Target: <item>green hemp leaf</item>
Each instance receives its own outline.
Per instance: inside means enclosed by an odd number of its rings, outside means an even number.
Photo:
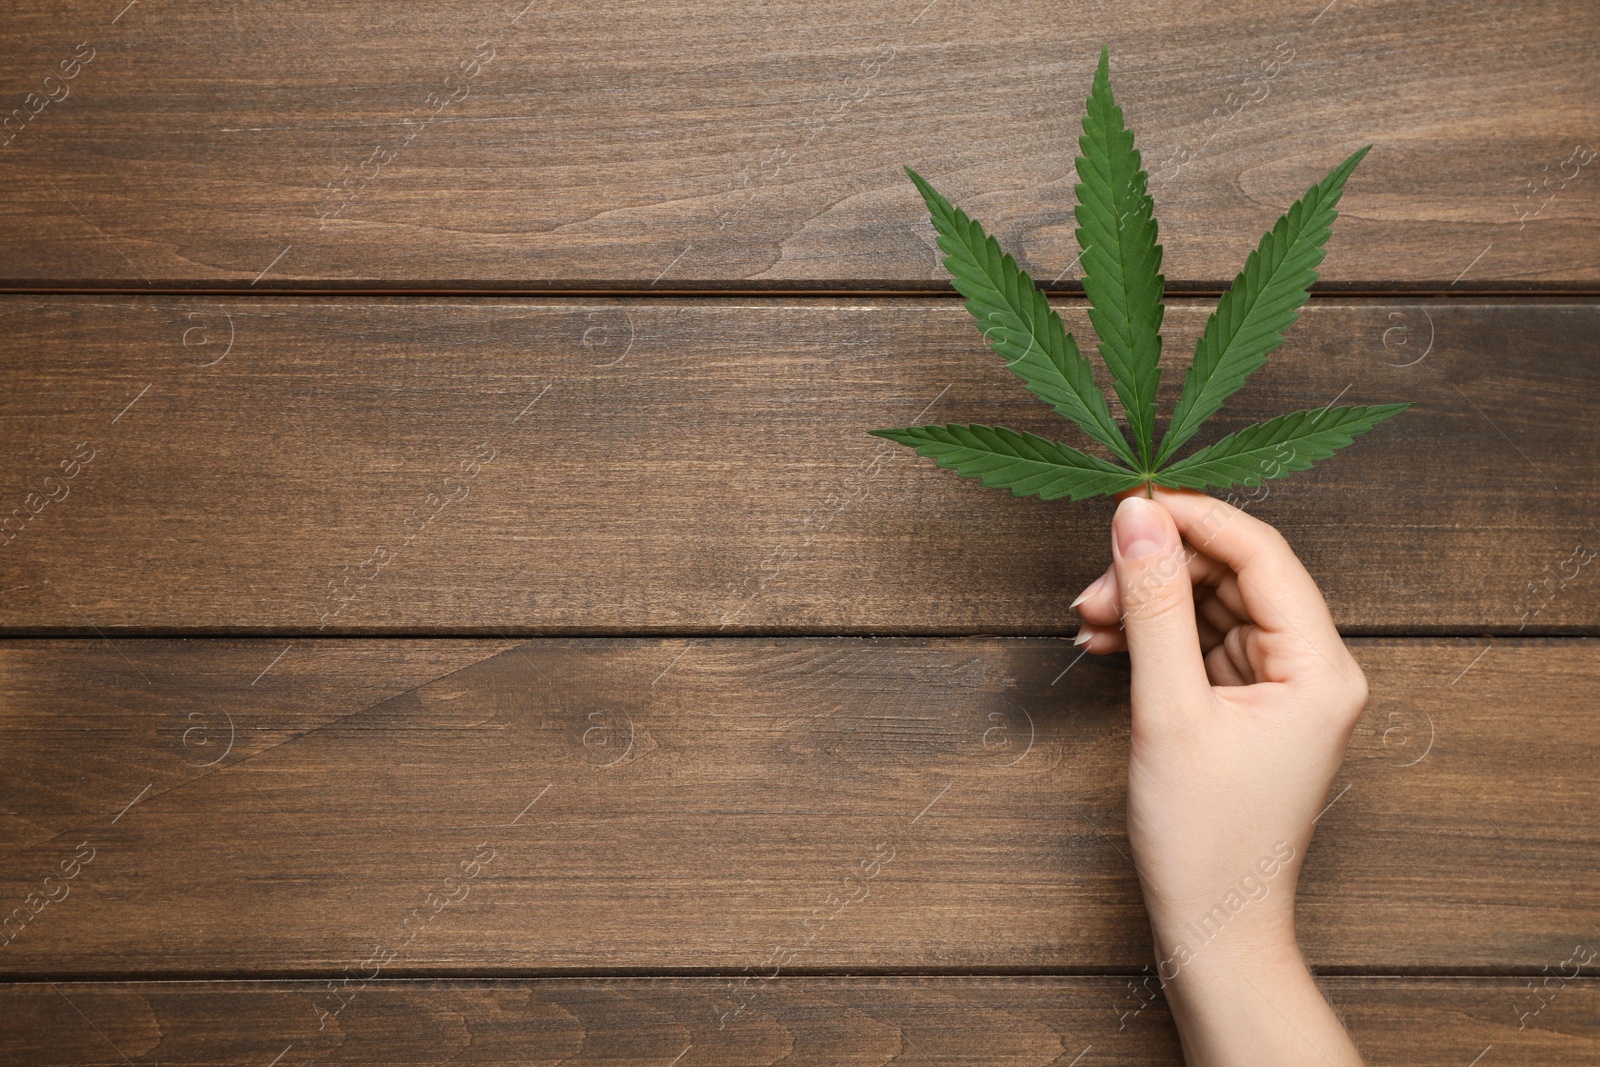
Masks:
[[[953,281],[989,345],[1033,393],[1111,452],[1114,462],[1032,434],[975,424],[921,425],[868,432],[901,443],[981,484],[1047,500],[1111,495],[1145,484],[1194,489],[1250,486],[1308,468],[1411,404],[1332,407],[1295,412],[1247,427],[1175,462],[1172,457],[1277,348],[1309,296],[1346,180],[1371,146],[1361,148],[1298,199],[1261,239],[1207,321],[1166,432],[1157,442],[1155,427],[1163,314],[1162,251],[1145,169],[1109,84],[1108,52],[1103,49],[1086,106],[1076,164],[1077,228],[1091,323],[1126,417],[1126,433],[1113,417],[1088,361],[1033,281],[981,226],[909,167],[905,169],[926,203]]]

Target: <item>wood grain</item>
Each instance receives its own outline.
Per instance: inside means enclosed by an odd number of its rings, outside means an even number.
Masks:
[[[702,633],[1070,633],[1078,622],[1068,603],[1109,564],[1109,501],[1040,503],[984,488],[865,431],[917,421],[993,422],[1077,441],[1083,436],[1024,391],[952,301],[268,299],[134,300],[0,299],[6,542],[0,549],[0,629],[13,633],[555,634]],[[1600,439],[1590,398],[1600,394],[1600,305],[1380,301],[1312,305],[1283,348],[1201,436],[1205,440],[1274,414],[1326,404],[1410,400],[1419,405],[1314,470],[1238,498],[1283,530],[1323,587],[1340,626],[1362,633],[1593,633],[1600,629],[1600,586],[1589,563],[1600,536],[1593,513],[1574,503],[1600,499]],[[1210,303],[1171,309],[1161,411],[1171,411],[1185,360]],[[1089,329],[1080,303],[1062,306],[1080,336]]]
[[[982,489],[863,431],[918,421],[988,422],[1076,439],[984,350],[949,288],[908,163],[987,225],[1087,339],[1072,209],[1076,121],[1101,44],[1152,177],[1171,293],[1217,292],[1287,203],[1359,145],[1375,146],[1348,186],[1315,301],[1285,346],[1201,440],[1278,413],[1334,402],[1418,404],[1325,466],[1248,499],[1301,553],[1367,673],[1374,693],[1319,822],[1296,908],[1303,949],[1369,1063],[1465,1067],[1600,1060],[1600,983],[1564,964],[1600,945],[1600,581],[1600,442],[1591,399],[1600,393],[1600,130],[1593,118],[1600,8],[1580,2],[1223,4],[806,4],[216,3],[8,4],[0,57],[0,686],[0,1063],[226,1064],[1180,1063],[1125,837],[1127,661],[1078,658],[1069,601],[1107,565],[1109,502],[1041,504]],[[1210,302],[1174,298],[1167,315],[1165,412]]]
[[[268,661],[276,642],[12,641],[0,646],[0,750],[11,754],[0,798],[17,819],[52,831],[8,852],[0,884],[9,941],[0,951],[0,974],[14,977],[312,977],[380,967],[383,976],[506,976],[729,972],[1028,973],[1134,971],[1152,961],[1148,927],[1123,835],[1127,728],[1125,663],[1084,658],[1057,639],[699,639],[535,640],[478,661],[427,641],[301,642],[255,685],[256,704],[218,684],[200,702],[189,681]],[[1592,773],[1600,748],[1592,697],[1600,683],[1600,646],[1586,640],[1365,640],[1353,644],[1375,694],[1321,820],[1302,880],[1297,917],[1308,960],[1324,971],[1538,975],[1600,937],[1600,790]],[[374,655],[398,676],[443,675],[361,710],[317,693],[331,667]],[[197,776],[177,734],[198,702],[227,711],[247,744]],[[288,736],[278,709],[309,704]]]
[[[1597,287],[1600,209],[1591,108],[1600,80],[1589,44],[1600,34],[1600,9],[1579,0],[1466,6],[1435,0],[1396,7],[1378,0],[1221,5],[1188,0],[1154,8],[1106,2],[963,7],[909,0],[771,9],[726,1],[659,5],[487,2],[381,5],[355,0],[237,5],[70,3],[12,5],[0,51],[6,202],[0,206],[1,281],[9,286],[531,288],[925,287],[944,284],[926,215],[900,168],[911,164],[987,223],[1030,271],[1070,286],[1077,277],[1072,195],[1076,124],[1102,42],[1153,179],[1170,283],[1216,287],[1231,278],[1258,237],[1298,194],[1364,142],[1377,145],[1351,183],[1325,266],[1325,283],[1345,287]]]
[[[322,982],[73,983],[0,986],[0,1052],[8,1061],[49,1067],[122,1061],[182,1064],[266,1063],[281,1053],[282,1063],[534,1065],[589,1063],[675,1064],[881,1064],[889,1062],[1002,1065],[1170,1065],[1183,1063],[1164,1002],[1138,982],[1117,978],[783,978],[761,981],[742,1013],[723,979],[565,980],[477,982],[373,982],[341,989],[347,1009],[319,1029],[319,1006],[334,999]],[[1528,994],[1516,979],[1325,977],[1320,983],[1371,1066],[1462,1067],[1491,1047],[1494,1064],[1589,1063],[1600,1051],[1600,989],[1592,978],[1568,982],[1522,1030],[1512,1006]]]
[[[216,639],[199,644],[168,645],[166,655],[147,659],[137,644],[59,644],[42,661],[19,646],[0,647],[0,659],[16,668],[4,682],[4,802],[0,802],[0,856],[52,839],[100,816],[106,804],[122,805],[197,779],[498,654],[513,643],[495,640],[432,641],[421,644],[377,642],[285,642],[274,644]]]

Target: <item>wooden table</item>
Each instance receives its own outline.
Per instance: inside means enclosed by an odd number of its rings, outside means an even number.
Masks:
[[[1377,145],[1350,183],[1316,295],[1286,344],[1207,434],[1315,403],[1416,401],[1405,416],[1251,506],[1283,530],[1319,581],[1373,688],[1302,878],[1299,920],[1307,957],[1371,1064],[1470,1066],[1600,1062],[1600,912],[1600,563],[1600,313],[1599,8],[1576,0],[1001,6],[894,0],[800,5],[306,2],[223,4],[68,0],[4,13],[0,333],[6,526],[0,553],[0,1062],[45,1064],[1178,1063],[1124,834],[1127,660],[1076,658],[1069,600],[1107,564],[1110,504],[1020,501],[959,479],[864,431],[914,421],[981,421],[1052,433],[1059,424],[986,352],[949,287],[906,163],[982,219],[1086,336],[1071,212],[1076,122],[1101,43],[1151,171],[1172,293],[1165,345],[1174,384],[1211,303],[1274,216],[1355,146]]]

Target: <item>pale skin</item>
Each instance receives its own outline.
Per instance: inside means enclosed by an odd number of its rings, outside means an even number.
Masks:
[[[1127,650],[1132,664],[1128,836],[1151,923],[1159,974],[1190,1067],[1248,1063],[1361,1067],[1362,1057],[1311,977],[1294,934],[1294,895],[1303,857],[1369,692],[1365,677],[1341,639],[1315,582],[1275,528],[1224,502],[1197,492],[1141,487],[1124,495],[1112,522],[1113,565],[1074,605],[1086,621],[1077,640],[1095,655]]]

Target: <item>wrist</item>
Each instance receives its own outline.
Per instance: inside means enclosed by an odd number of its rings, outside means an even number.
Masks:
[[[1306,968],[1292,925],[1264,922],[1248,927],[1241,921],[1218,934],[1206,937],[1211,924],[1197,925],[1190,921],[1177,926],[1152,924],[1157,973],[1165,986],[1186,974],[1211,976],[1228,975],[1283,974]]]
[[[1230,909],[1220,905],[1204,912],[1148,907],[1158,974],[1165,983],[1183,971],[1201,966],[1205,971],[1246,970],[1266,963],[1278,968],[1303,965],[1294,929],[1292,896],[1250,907]]]
[[[1180,1036],[1187,1062],[1201,1067],[1248,1062],[1324,1062],[1342,1067],[1360,1067],[1362,1059],[1324,998],[1297,944],[1290,937],[1241,941],[1221,951],[1221,946],[1209,946],[1180,968],[1169,965],[1162,981],[1163,993]]]

